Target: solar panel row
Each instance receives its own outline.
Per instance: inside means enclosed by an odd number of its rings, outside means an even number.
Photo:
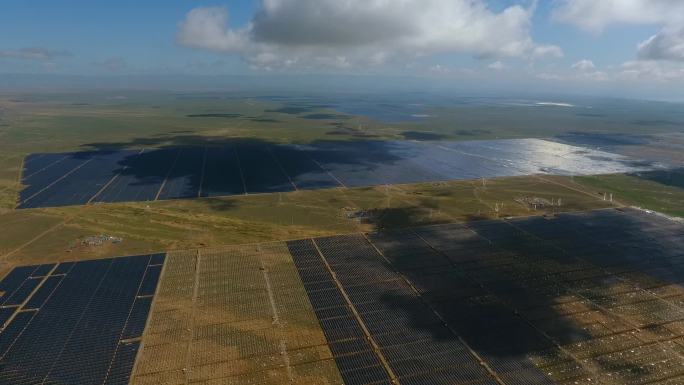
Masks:
[[[2,307],[4,308],[0,308],[0,329],[2,328],[5,323],[6,322],[10,319],[13,314],[15,313],[16,309],[15,307]]]
[[[99,194],[91,198],[93,203],[139,201],[152,201],[156,199],[167,175],[178,153],[178,149],[160,149],[137,152],[129,155],[114,169],[112,178]],[[62,194],[56,190],[51,193],[58,197]]]
[[[680,224],[634,210],[563,214],[554,219],[533,218],[428,227],[392,233],[360,235],[291,242],[287,244],[302,282],[345,383],[389,383],[382,357],[402,384],[490,384],[496,380],[478,360],[484,361],[504,384],[535,384],[562,383],[677,383],[684,375],[684,359],[681,355],[684,293],[684,228]],[[0,317],[8,324],[0,333],[0,383],[34,383],[43,381],[88,384],[84,372],[101,383],[126,383],[132,360],[138,349],[136,341],[121,341],[141,334],[154,287],[164,255],[145,256],[146,262],[82,262],[17,268],[0,281],[1,301],[20,296],[29,280],[42,282],[22,304],[0,308]],[[231,341],[217,353],[212,343],[194,351],[211,364],[191,375],[209,378],[212,366],[236,347],[245,348],[250,365],[255,363],[254,342],[263,340],[259,352],[279,357],[279,333],[272,332],[271,315],[290,316],[292,290],[282,284],[287,269],[263,268],[256,259],[246,269],[241,262],[255,255],[268,262],[274,251],[262,245],[251,252],[232,255],[233,267],[220,264],[227,259],[222,253],[206,259],[199,292],[201,314],[214,314],[218,320],[244,326],[243,320],[265,319],[268,333],[255,333],[251,340],[225,329]],[[298,334],[287,340],[291,360],[298,360]],[[227,302],[224,297],[205,296],[229,285],[235,293]],[[109,357],[106,363],[84,360],[77,346],[88,354]],[[214,320],[195,335],[217,333]],[[83,294],[69,298],[62,293],[66,284]],[[275,302],[269,298],[264,276],[270,276]],[[91,309],[107,317],[106,323],[88,313]],[[68,308],[81,306],[80,314],[70,314]],[[53,308],[52,326],[44,319]],[[258,292],[253,289],[257,281],[264,285]],[[224,305],[227,313],[212,312]],[[54,306],[61,297],[62,308]],[[302,363],[293,370],[305,370]],[[251,367],[255,377],[260,369]],[[246,292],[254,296],[244,301]]]
[[[50,265],[46,265],[16,268],[0,282],[0,287],[9,289],[13,292],[6,297],[8,302],[17,303],[0,334],[0,384],[31,384],[35,383],[78,384],[127,383],[137,350],[137,343],[130,343],[122,340],[140,337],[144,328],[151,300],[159,275],[159,266],[150,267],[152,256],[140,256]],[[145,297],[138,298],[144,286]],[[159,256],[154,257],[155,262],[159,262]]]
[[[540,366],[556,380],[620,383],[655,381],[665,378],[678,378],[683,370],[670,369],[681,365],[681,358],[669,358],[668,370],[638,374],[622,371],[609,374],[592,371],[583,364],[604,366],[607,360],[613,365],[633,365],[644,367],[660,362],[658,355],[643,354],[643,364],[626,356],[642,345],[651,346],[657,339],[660,352],[671,352],[668,334],[652,335],[650,328],[671,329],[684,315],[672,301],[682,294],[671,286],[672,282],[682,282],[680,265],[683,229],[680,224],[632,210],[620,211],[609,210],[583,214],[564,214],[553,220],[542,218],[528,218],[502,222],[476,222],[457,232],[451,225],[452,237],[438,228],[417,230],[431,244],[435,244],[468,276],[484,288],[488,301],[471,296],[466,301],[441,299],[447,320],[470,337],[473,346],[509,382],[521,377],[528,384],[540,377],[539,372],[515,360],[516,356],[535,356],[535,366]],[[439,278],[432,275],[419,281],[425,290],[433,290]],[[668,299],[658,295],[649,287],[668,287]],[[663,266],[667,266],[668,278],[655,273]],[[459,248],[462,239],[468,239],[469,249]],[[480,261],[470,258],[474,252]],[[520,317],[510,317],[514,310]],[[516,319],[528,321],[521,325]]]
[[[336,373],[311,383],[338,383],[338,371],[345,383],[386,384],[393,375],[400,384],[626,384],[678,384],[684,377],[684,305],[684,226],[634,210],[563,214],[554,219],[532,218],[433,226],[396,232],[336,237],[291,242],[256,245],[177,256],[174,281],[168,281],[170,264],[165,275],[164,305],[153,318],[155,333],[145,343],[144,364],[139,364],[135,384],[170,382],[241,383],[283,383],[290,375],[299,380],[312,366],[323,362]],[[191,303],[197,284],[197,319],[186,309]],[[304,317],[311,305],[316,319]],[[303,290],[292,290],[303,282]],[[326,340],[330,350],[321,348]]]
[[[190,146],[147,150],[143,151],[91,152],[63,154],[32,154],[27,159],[23,175],[24,190],[20,194],[20,208],[44,207],[106,202],[141,201],[292,191],[296,189],[318,189],[344,186],[353,187],[536,174],[547,172],[562,174],[587,174],[625,172],[651,169],[657,165],[639,164],[617,155],[538,140],[511,140],[446,143],[427,143],[404,141],[321,142],[310,145],[274,145],[252,142],[239,142],[229,145],[209,147]]]
[[[341,283],[370,333],[379,346],[389,365],[401,383],[444,383],[484,381],[489,382],[496,380],[482,365],[479,360],[458,338],[381,256],[373,246],[362,235],[351,235],[316,239],[322,253]],[[414,355],[416,346],[421,346],[422,355]]]
[[[39,289],[33,294],[28,302],[24,306],[24,308],[29,309],[37,309],[41,308],[51,295],[63,279],[63,276],[50,276],[44,281]]]
[[[0,305],[5,305],[5,302],[14,295],[14,294],[24,283],[39,266],[27,266],[25,267],[19,267],[12,270],[0,283]]]
[[[318,318],[344,382],[348,385],[384,383],[389,383],[391,379],[383,367],[380,359],[374,351],[363,330],[340,292],[312,240],[290,241],[287,244],[306,290],[310,301]]]
[[[155,310],[151,316],[140,356],[132,380],[133,384],[187,383],[206,384],[279,384],[284,383],[341,385],[342,381],[317,320],[285,243],[274,243],[169,253],[167,259],[164,276],[155,299]]]
[[[134,364],[136,356],[140,347],[140,342],[128,342],[126,343],[121,343],[117,350],[104,382],[103,385],[128,385],[131,374]]]

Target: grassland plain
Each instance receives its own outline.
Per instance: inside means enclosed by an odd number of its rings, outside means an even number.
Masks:
[[[481,181],[465,181],[350,189],[336,189],[247,196],[84,206],[10,211],[0,215],[0,222],[9,230],[0,235],[0,251],[5,260],[5,267],[21,264],[143,253],[166,250],[249,243],[395,228],[487,218],[541,214],[557,211],[571,211],[607,207],[611,205],[586,192],[574,190],[537,177],[519,177],[489,180],[484,187]],[[98,247],[82,247],[78,240],[96,234],[107,234],[124,238],[123,243]],[[515,200],[526,197],[537,197],[548,201],[561,199],[562,207],[534,208]]]
[[[591,189],[603,191],[613,195],[622,202],[627,202],[632,205],[674,216],[684,218],[684,173],[680,170],[671,172],[655,173],[646,173],[639,175],[620,175],[586,176],[576,178],[577,182]],[[656,175],[664,175],[669,174],[673,176],[662,179]]]
[[[367,118],[341,114],[325,104],[215,95],[204,96],[160,93],[122,93],[16,95],[0,97],[0,226],[3,230],[0,235],[0,273],[15,264],[88,258],[288,239],[484,218],[540,214],[560,210],[580,210],[610,206],[596,194],[607,189],[598,183],[603,177],[581,179],[525,177],[471,182],[454,182],[351,189],[341,189],[180,201],[100,205],[15,211],[23,159],[29,153],[159,147],[183,144],[205,144],[232,138],[248,138],[277,143],[304,143],[317,140],[351,140],[365,138],[465,139],[546,136],[568,131],[581,121],[603,115],[612,116],[610,106],[588,116],[567,109],[544,108],[533,114],[506,106],[494,107],[488,118],[481,110],[483,106],[438,108],[429,120],[383,123]],[[98,233],[124,237],[123,243],[98,247],[81,247],[79,240]],[[617,196],[621,203],[641,205],[656,209],[639,200],[639,184],[624,183]],[[563,122],[550,131],[523,127],[536,114]],[[563,202],[561,206],[536,210],[519,201],[527,196]],[[623,116],[640,128],[653,112]],[[587,128],[616,132],[619,124],[594,122]],[[653,133],[664,132],[672,129],[669,124],[654,125]],[[510,130],[503,130],[504,116],[513,116]],[[653,191],[658,191],[659,181],[647,184]],[[670,192],[680,194],[681,187],[672,186]],[[676,205],[677,198],[674,194],[669,204]],[[481,127],[465,133],[466,127]]]

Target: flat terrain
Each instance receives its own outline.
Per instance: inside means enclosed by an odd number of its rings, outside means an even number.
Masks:
[[[319,190],[248,196],[85,206],[13,211],[0,215],[8,230],[0,234],[0,249],[5,269],[12,265],[42,263],[223,245],[240,244],[383,229],[399,228],[420,225],[512,216],[521,216],[609,207],[614,205],[579,185],[566,187],[551,179],[535,177],[517,177],[473,182],[467,181],[350,189]],[[103,234],[124,238],[122,243],[91,246],[80,243],[85,237]],[[543,202],[535,206],[534,199]]]
[[[678,217],[684,218],[684,172],[681,168],[669,171],[640,173],[636,175],[620,175],[590,176],[576,178],[578,182],[588,187],[611,193],[630,204]]]
[[[409,110],[398,108],[407,101],[381,104],[374,98],[319,100],[301,97],[275,98],[205,94],[119,93],[12,95],[0,98],[0,237],[0,272],[14,265],[97,258],[172,250],[288,239],[465,220],[579,210],[632,204],[677,215],[676,207],[684,194],[683,186],[642,176],[608,177],[644,181],[650,193],[661,194],[657,202],[643,201],[639,183],[598,183],[605,178],[523,177],[466,181],[291,192],[261,195],[134,203],[96,204],[47,209],[13,210],[20,198],[22,171],[30,165],[24,164],[29,154],[104,151],[139,153],[143,148],[160,149],[187,146],[210,147],[236,141],[255,141],[272,145],[336,140],[350,142],[374,139],[459,140],[556,136],[566,142],[663,162],[674,157],[681,139],[672,133],[683,119],[675,105],[633,102],[633,114],[623,114],[619,103],[612,101],[587,101],[582,109],[513,105],[501,100],[470,100],[447,107],[448,99],[436,105],[428,118],[406,118]],[[103,234],[123,238],[123,242],[91,246],[82,244],[85,238]],[[110,183],[113,198],[127,175]],[[616,202],[605,202],[601,193],[614,192]],[[182,192],[184,177],[168,189]],[[231,189],[229,180],[223,185],[209,186],[217,191]],[[543,136],[538,129],[545,122],[550,129]],[[163,180],[167,172],[146,175]],[[668,118],[656,123],[656,115]],[[427,102],[421,110],[432,109]],[[622,185],[622,191],[609,190]],[[510,123],[511,130],[501,128]]]
[[[684,380],[684,316],[682,280],[684,225],[636,210],[603,210],[561,215],[551,219],[539,217],[429,226],[411,229],[169,253],[132,384],[233,383],[280,384],[285,379],[304,384],[452,383],[547,384],[616,384],[635,383],[676,384]]]
[[[536,105],[542,101],[495,98],[465,98],[419,95],[409,98],[362,95],[269,97],[241,94],[182,94],[181,93],[123,92],[28,94],[0,95],[0,209],[13,209],[18,202],[24,158],[33,153],[58,153],[96,150],[139,151],[144,148],[160,148],[172,146],[213,145],[227,141],[248,139],[272,144],[379,139],[440,140],[459,140],[521,138],[553,138],[571,144],[602,148],[636,158],[664,162],[682,162],[684,112],[677,104],[598,99],[568,100],[575,108]],[[417,119],[411,115],[427,116]]]
[[[41,379],[116,384],[159,384],[281,384],[284,380],[300,384],[403,384],[426,383],[482,384],[676,384],[684,380],[684,301],[683,278],[684,225],[660,215],[634,209],[605,209],[552,216],[475,221],[245,245],[177,251],[168,254],[20,267],[0,282],[3,323],[0,384]],[[72,362],[89,360],[87,371]]]
[[[10,382],[28,375],[65,378],[139,384],[368,384],[638,384],[679,384],[684,382],[684,298],[682,268],[684,225],[675,219],[630,208],[636,206],[674,216],[684,217],[682,107],[676,104],[592,99],[567,100],[568,107],[539,104],[550,100],[410,96],[329,95],[324,97],[126,92],[0,95],[0,277],[7,277],[0,288],[2,330],[0,344],[15,353],[0,356],[0,371]],[[64,364],[92,348],[103,353],[85,375],[81,365]],[[166,254],[162,272],[160,263],[112,256]],[[252,172],[223,166],[235,151]],[[458,165],[439,163],[444,151],[460,154]],[[146,276],[161,274],[153,301]],[[59,323],[71,334],[88,333],[74,340],[52,330]],[[106,314],[113,323],[106,328],[90,328]],[[581,174],[577,168],[608,175],[560,176],[552,173]],[[485,179],[446,181],[453,172],[463,178],[487,175]],[[11,326],[26,333],[24,341],[10,336]],[[59,271],[62,266],[79,266],[80,275]],[[125,338],[129,318],[135,321],[135,332]],[[56,205],[48,193],[64,187]],[[54,294],[39,306],[35,304],[52,288]],[[409,178],[434,173],[438,178]],[[668,168],[652,170],[655,162]],[[496,172],[508,168],[524,172]]]

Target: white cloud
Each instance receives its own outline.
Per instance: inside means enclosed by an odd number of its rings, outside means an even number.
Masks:
[[[651,37],[638,45],[638,55],[641,60],[661,60],[684,61],[684,25],[678,28],[672,27],[666,27],[657,34]]]
[[[369,66],[440,53],[466,53],[482,58],[500,58],[511,57],[532,58],[542,56],[561,57],[563,51],[557,46],[539,45],[533,41],[529,32],[534,7],[511,6],[498,13],[487,8],[486,0],[263,0],[260,9],[245,28],[235,29],[228,25],[228,10],[219,7],[197,8],[191,11],[178,26],[178,42],[185,46],[223,52],[239,53],[252,66],[266,69],[311,67],[348,68],[363,65]]]
[[[226,9],[222,7],[205,7],[191,10],[187,15],[185,20],[178,24],[178,42],[183,45],[191,47],[219,51],[236,51],[241,49],[245,41],[244,31],[234,31],[228,28],[228,13]]]
[[[555,58],[560,58],[564,57],[564,52],[560,47],[553,45],[536,45],[532,51],[531,56],[534,58],[550,57]]]
[[[0,58],[26,60],[49,62],[60,56],[72,56],[68,51],[59,51],[51,50],[44,48],[32,47],[30,48],[24,48],[17,50],[8,50],[0,51]]]
[[[666,82],[673,81],[679,81],[684,80],[684,67],[678,63],[662,61],[646,60],[639,60],[635,61],[632,61],[622,64],[619,78],[629,80],[654,80]]]
[[[594,63],[590,60],[584,59],[579,61],[572,65],[572,68],[581,71],[588,71],[592,70],[596,68]]]
[[[554,16],[557,20],[575,25],[587,30],[599,32],[609,25],[614,24],[669,24],[682,22],[684,18],[684,1],[678,0],[561,0],[554,12]]]
[[[488,68],[495,70],[502,70],[507,68],[507,65],[505,64],[501,61],[497,61],[488,65]]]
[[[640,60],[667,60],[684,61],[684,1],[680,0],[562,0],[560,4],[554,11],[555,18],[564,22],[576,25],[584,29],[597,32],[612,24],[647,25],[658,25],[664,27],[661,31],[642,42],[638,46],[638,56]]]
[[[664,80],[681,79],[681,75],[684,70],[684,15],[684,0],[562,0],[554,12],[554,17],[558,20],[578,26],[589,31],[600,32],[609,25],[616,24],[639,25],[654,25],[662,27],[661,31],[637,45],[637,60],[627,62],[622,65],[622,70],[615,76],[624,79],[643,79]]]

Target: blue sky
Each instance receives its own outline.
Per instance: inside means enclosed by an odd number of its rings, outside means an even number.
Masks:
[[[0,10],[0,73],[103,75],[190,74],[196,75],[269,74],[323,74],[328,73],[413,76],[458,79],[510,80],[536,82],[586,84],[589,90],[598,83],[612,87],[626,84],[654,86],[666,89],[681,86],[684,78],[684,15],[684,2],[677,0],[519,0],[353,0],[342,2],[331,0],[143,0],[3,0]]]
[[[230,73],[234,71],[244,71],[246,67],[238,60],[231,60],[230,56],[189,49],[178,45],[175,38],[178,24],[190,10],[200,5],[221,5],[230,9],[231,19],[240,25],[246,24],[254,12],[255,3],[243,0],[235,0],[205,3],[187,0],[146,0],[142,1],[122,0],[3,0],[0,12],[0,51],[20,50],[26,48],[39,48],[58,51],[67,51],[70,56],[55,57],[56,69],[44,63],[19,60],[0,60],[0,72],[55,72],[73,74],[86,74],[114,72],[104,66],[96,65],[112,59],[119,59],[126,63],[126,67],[115,72],[183,72],[191,70],[188,66],[194,61],[209,62],[221,60],[232,62],[225,68],[208,68],[197,72],[216,73]]]

